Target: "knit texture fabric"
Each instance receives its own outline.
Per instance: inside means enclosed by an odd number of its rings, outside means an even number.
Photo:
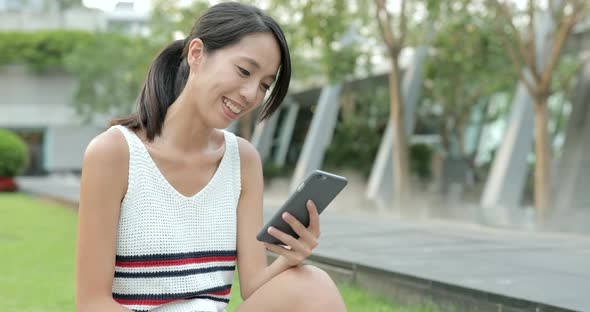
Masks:
[[[205,311],[223,311],[227,305],[235,271],[236,251],[236,211],[241,189],[239,153],[236,136],[224,130],[225,151],[219,166],[208,184],[195,195],[188,197],[178,192],[164,177],[149,154],[144,144],[134,132],[120,125],[115,127],[122,132],[129,146],[128,189],[122,202],[117,235],[115,272],[112,290],[114,299],[122,305],[135,311],[159,311],[172,312]]]

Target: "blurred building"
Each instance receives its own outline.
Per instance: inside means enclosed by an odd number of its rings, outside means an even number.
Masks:
[[[60,8],[57,0],[0,0],[0,31],[32,31],[58,29],[70,29],[92,31],[118,31],[133,35],[148,35],[147,21],[148,17],[147,13],[134,10],[133,2],[121,2],[117,3],[114,10],[109,12],[79,6]]]
[[[91,139],[106,128],[104,124],[83,124],[70,104],[77,85],[76,79],[62,70],[56,69],[40,74],[30,72],[24,65],[9,65],[0,67],[0,128],[13,130],[25,139],[29,148],[30,158],[30,165],[25,174],[41,174],[55,172],[76,172],[81,169],[82,157],[85,148]],[[104,12],[100,10],[81,7],[75,7],[60,9],[57,0],[0,0],[0,31],[36,31],[62,29],[94,31],[116,31],[134,35],[147,34],[147,14],[134,11],[132,3],[126,2],[119,3],[113,12]]]

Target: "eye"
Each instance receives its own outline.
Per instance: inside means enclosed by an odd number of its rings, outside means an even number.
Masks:
[[[250,72],[247,70],[241,67],[237,66],[237,67],[242,75],[247,77],[250,76]]]
[[[261,84],[262,89],[266,92],[267,91],[270,89],[270,85],[266,84],[262,83],[264,84]]]

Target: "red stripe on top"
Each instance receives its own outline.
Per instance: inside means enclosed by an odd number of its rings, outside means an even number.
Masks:
[[[229,295],[231,291],[231,287],[230,289],[218,291],[216,292],[211,292],[204,295],[209,295],[224,296]]]
[[[173,266],[191,264],[213,262],[217,262],[234,261],[236,258],[236,256],[214,256],[212,257],[184,258],[182,259],[160,260],[134,261],[116,261],[116,266],[123,267],[142,267],[165,266]]]
[[[113,299],[120,304],[123,305],[138,305],[157,306],[162,305],[171,302],[179,300],[183,300],[181,299],[148,299],[137,300],[129,299],[115,299],[117,298]]]

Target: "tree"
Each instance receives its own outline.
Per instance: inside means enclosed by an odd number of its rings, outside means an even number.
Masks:
[[[399,67],[399,55],[404,46],[407,32],[406,0],[401,0],[401,6],[398,23],[397,35],[392,28],[392,17],[386,6],[386,0],[375,0],[376,8],[376,15],[379,26],[387,51],[391,64],[389,75],[390,105],[390,118],[393,124],[393,148],[392,153],[394,181],[394,191],[393,195],[395,208],[400,208],[407,202],[411,195],[411,187],[409,174],[408,147],[404,117],[404,103],[400,88],[400,81],[401,77]]]
[[[151,60],[160,46],[155,45],[145,38],[132,38],[116,33],[96,33],[90,41],[83,45],[78,45],[65,57],[64,62],[67,70],[74,74],[78,79],[78,86],[74,96],[73,105],[79,115],[85,120],[91,120],[97,113],[112,116],[120,116],[129,114],[132,110],[137,96],[145,78]]]
[[[451,140],[458,142],[460,156],[472,165],[478,148],[468,154],[465,145],[465,134],[473,109],[479,105],[483,112],[487,111],[488,99],[492,94],[506,90],[513,86],[516,79],[509,79],[511,67],[506,65],[508,61],[498,37],[494,30],[491,16],[484,11],[476,8],[477,0],[459,0],[443,3],[437,8],[439,17],[436,24],[437,33],[433,42],[430,55],[425,67],[425,81],[424,85],[431,103],[439,108],[441,112],[437,123],[444,151],[449,154],[451,147]]]
[[[327,82],[341,82],[353,77],[366,60],[366,55],[370,50],[369,39],[360,37],[370,34],[366,27],[369,17],[366,11],[357,9],[363,6],[363,0],[328,0],[319,2],[311,0],[292,1],[280,0],[272,0],[266,11],[278,21],[283,29],[287,38],[290,49],[293,65],[293,72],[294,88],[299,89],[304,88]],[[362,44],[358,44],[358,40],[363,40]]]
[[[537,44],[535,36],[536,26],[536,14],[543,9],[535,0],[529,0],[524,14],[520,14],[515,7],[506,1],[490,0],[495,7],[498,15],[497,31],[503,41],[503,45],[520,80],[526,87],[534,102],[535,152],[535,168],[534,199],[539,218],[542,220],[553,200],[551,183],[551,145],[548,135],[548,124],[549,118],[547,100],[553,91],[551,85],[553,73],[559,61],[561,52],[568,35],[579,20],[587,14],[590,6],[587,0],[548,0],[547,9],[551,14],[555,23],[555,32],[549,55],[540,66],[537,59],[539,56],[536,48]],[[520,17],[526,21],[521,28],[517,22]]]
[[[174,40],[174,35],[184,31],[181,35],[187,36],[196,17],[207,8],[208,4],[203,1],[195,2],[190,6],[184,7],[179,6],[177,1],[165,1],[161,0],[155,2],[149,22],[151,33],[150,37],[131,37],[118,33],[100,32],[95,34],[90,42],[78,45],[65,57],[66,68],[78,77],[78,87],[75,93],[73,103],[76,110],[83,119],[90,120],[97,113],[112,116],[121,116],[129,114],[133,109],[135,101],[144,82],[151,62],[159,51],[166,45]]]
[[[82,1],[83,0],[56,0],[57,7],[60,12],[62,12],[68,9],[76,7],[79,7],[83,6]]]
[[[195,21],[200,15],[206,11],[209,6],[208,1],[202,0],[193,0],[187,5],[181,6],[179,0],[154,0],[152,6],[150,18],[148,23],[151,31],[150,37],[154,40],[163,44],[171,41],[181,36],[185,37],[189,35],[192,27]]]

